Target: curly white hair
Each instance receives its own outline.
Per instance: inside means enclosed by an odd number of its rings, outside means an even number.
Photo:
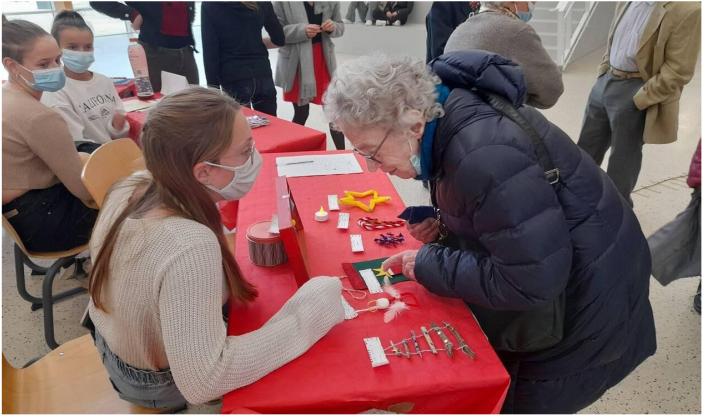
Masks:
[[[408,111],[414,110],[422,113],[427,121],[443,116],[443,108],[437,101],[436,85],[441,83],[440,79],[428,69],[423,61],[407,56],[388,56],[377,54],[370,56],[365,56],[348,61],[338,67],[328,87],[323,100],[325,113],[330,122],[344,130],[351,127],[357,129],[380,128],[398,130],[403,130],[413,124],[413,120],[407,120]]]

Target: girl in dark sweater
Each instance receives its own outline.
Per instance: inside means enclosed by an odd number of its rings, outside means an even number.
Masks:
[[[240,103],[276,117],[277,101],[267,49],[284,45],[285,41],[283,29],[276,17],[270,2],[203,2],[201,10],[201,23],[206,79],[209,86],[221,88]],[[263,26],[271,38],[262,39],[261,33]]]

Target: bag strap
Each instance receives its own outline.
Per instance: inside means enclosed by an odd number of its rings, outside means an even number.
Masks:
[[[560,181],[560,171],[553,162],[541,137],[527,119],[508,101],[504,98],[494,93],[478,90],[475,91],[494,109],[507,117],[520,127],[529,137],[532,141],[537,158],[544,171],[545,178],[552,186]]]

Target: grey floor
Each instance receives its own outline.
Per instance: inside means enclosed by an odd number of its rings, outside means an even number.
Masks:
[[[652,279],[650,297],[656,320],[658,351],[628,377],[581,413],[701,413],[701,319],[692,308],[692,299],[700,278],[681,279],[664,288]],[[645,145],[642,172],[633,198],[637,215],[647,236],[674,217],[688,204],[690,191],[684,181],[689,162],[700,135],[700,64],[695,78],[684,90],[681,105],[679,141],[675,145]],[[3,232],[2,245],[2,350],[11,364],[18,367],[49,352],[44,342],[41,312],[31,312],[27,303],[20,299],[16,289],[11,240]],[[601,55],[598,51],[573,63],[564,74],[565,93],[555,107],[545,112],[546,116],[576,140],[579,131],[586,99],[595,78],[594,71]],[[85,333],[78,323],[88,299],[83,295],[57,305],[55,311],[57,340],[62,343]],[[129,75],[129,65],[123,55],[111,52],[126,47],[126,43],[117,36],[97,40],[98,57],[96,70],[111,76]],[[428,203],[428,196],[418,182],[393,179],[393,183],[407,204]],[[327,124],[320,107],[313,105],[308,123],[311,127],[327,132]],[[218,413],[219,405],[191,407],[186,413]],[[280,93],[279,116],[288,120],[294,115],[290,104],[282,102]],[[40,279],[33,278],[28,281],[31,293],[40,294]],[[57,281],[55,291],[77,285],[73,280]],[[338,61],[342,62],[353,57],[339,54]],[[329,136],[328,149],[334,148]]]

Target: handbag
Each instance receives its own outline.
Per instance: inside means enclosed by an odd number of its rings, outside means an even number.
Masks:
[[[499,352],[522,353],[540,351],[556,345],[563,339],[565,314],[565,289],[554,300],[529,310],[518,311],[496,310],[469,304],[474,315],[494,349]],[[492,93],[475,90],[491,107],[501,114],[506,116],[524,130],[531,140],[539,163],[543,169],[547,181],[556,188],[560,183],[560,171],[554,164],[540,136],[526,118],[517,111],[512,104],[502,97]],[[460,237],[450,234],[447,238],[447,245],[461,249],[479,251],[477,247]]]

